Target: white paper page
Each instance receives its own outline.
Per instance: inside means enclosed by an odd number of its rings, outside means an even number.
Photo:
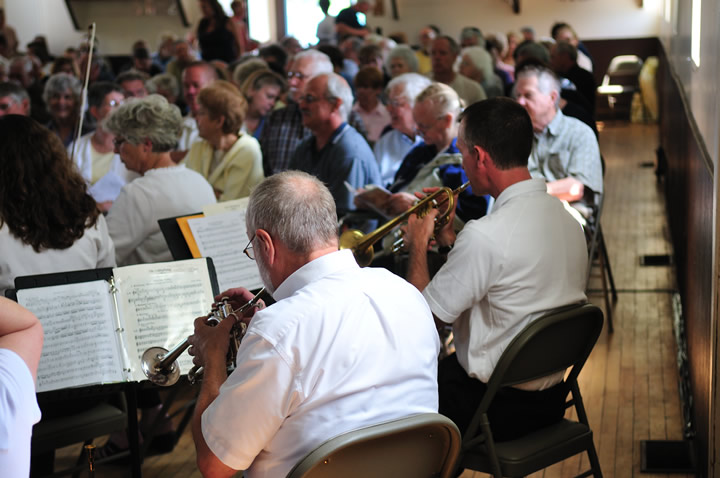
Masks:
[[[114,172],[110,171],[96,182],[95,184],[90,187],[88,191],[97,203],[98,202],[114,201],[119,195],[123,186],[127,183],[124,179]]]
[[[236,199],[207,205],[203,207],[203,214],[206,216],[210,216],[236,211],[244,211],[247,209],[249,201],[249,196],[244,198]]]
[[[211,257],[216,270],[220,292],[235,287],[244,287],[251,290],[262,287],[262,281],[255,262],[241,252],[250,240],[247,236],[245,222],[245,210],[205,217],[189,219],[188,224],[192,232],[202,257]]]
[[[108,282],[98,281],[19,290],[17,294],[19,303],[34,313],[40,320],[44,330],[45,338],[37,376],[38,392],[92,384],[124,381],[113,308]]]
[[[213,301],[213,296],[206,259],[192,259],[184,261],[127,266],[114,269],[114,275],[120,311],[120,316],[127,333],[127,351],[131,361],[131,378],[137,381],[146,380],[140,365],[140,358],[147,348],[159,346],[168,350],[186,339],[194,330],[193,323],[195,318],[206,315],[210,312]],[[184,352],[178,360],[182,374],[186,374],[192,366],[192,357]]]

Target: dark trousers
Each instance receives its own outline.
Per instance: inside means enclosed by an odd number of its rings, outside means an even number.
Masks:
[[[511,440],[552,424],[561,420],[564,416],[566,399],[568,391],[563,381],[551,388],[541,391],[527,391],[509,387],[498,390],[488,411],[488,417],[495,442]],[[463,435],[468,427],[487,388],[486,384],[477,379],[470,377],[458,362],[456,355],[452,354],[440,361],[438,373],[439,395],[439,412],[454,421]]]

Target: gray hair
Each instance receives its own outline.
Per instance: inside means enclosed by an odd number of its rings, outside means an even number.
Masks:
[[[347,121],[353,105],[353,99],[352,90],[345,79],[339,75],[334,73],[322,73],[315,76],[311,79],[323,77],[327,78],[326,97],[330,101],[338,99],[341,101],[338,111],[343,121]]]
[[[461,31],[460,37],[462,41],[467,38],[473,38],[477,40],[477,46],[484,48],[485,46],[485,40],[482,33],[480,29],[476,27],[464,27]]]
[[[148,90],[152,93],[156,93],[159,91],[164,91],[169,93],[173,96],[178,97],[180,94],[180,87],[176,76],[170,73],[163,73],[154,76],[149,79],[147,83]]]
[[[390,70],[390,64],[393,59],[398,58],[402,59],[408,67],[412,72],[417,72],[419,67],[417,57],[414,51],[409,46],[405,45],[398,45],[390,51],[387,59],[386,66],[387,69]]]
[[[144,83],[148,80],[149,76],[145,73],[135,69],[130,69],[121,73],[117,76],[115,81],[118,85],[128,81],[141,81]]]
[[[482,70],[484,81],[491,81],[493,77],[494,73],[493,61],[491,56],[485,48],[477,46],[469,47],[462,50],[461,58],[466,55],[477,69]]]
[[[298,53],[294,56],[292,61],[295,62],[305,59],[311,59],[311,71],[309,76],[313,77],[320,74],[333,72],[333,66],[331,60],[326,54],[314,49],[308,49]]]
[[[546,67],[533,65],[528,65],[520,69],[516,75],[516,86],[518,79],[526,77],[535,77],[537,80],[537,84],[538,90],[549,96],[552,91],[556,92],[556,97],[555,106],[557,107],[559,103],[561,87],[560,82],[558,78],[553,71]],[[513,89],[513,96],[516,97],[515,89]]]
[[[411,108],[414,107],[417,96],[426,88],[431,85],[432,81],[428,78],[417,73],[405,73],[392,79],[388,84],[385,91],[388,96],[393,89],[400,89],[402,93]]]
[[[69,89],[77,102],[80,98],[82,87],[79,79],[74,76],[67,73],[56,73],[49,78],[44,88],[42,97],[46,105],[53,96],[61,95]]]
[[[462,101],[454,89],[447,85],[437,82],[433,82],[416,97],[416,104],[427,101],[431,104],[436,115],[440,116],[450,114],[456,119],[462,110]]]
[[[335,202],[327,187],[315,177],[300,171],[286,171],[272,175],[259,184],[250,195],[248,207],[246,211],[246,222],[248,230],[253,231],[260,229],[267,231],[272,237],[280,240],[290,251],[300,254],[307,254],[317,249],[337,243],[337,216]]]
[[[108,115],[103,124],[103,128],[117,136],[123,137],[133,144],[141,144],[146,138],[152,142],[152,152],[165,152],[173,150],[176,146],[182,131],[182,116],[180,110],[177,106],[168,103],[165,97],[155,94],[142,98],[137,98],[128,100]]]
[[[23,87],[18,84],[14,82],[4,82],[0,84],[0,98],[8,97],[12,99],[15,103],[19,103],[27,99],[29,102],[29,97],[27,91]]]

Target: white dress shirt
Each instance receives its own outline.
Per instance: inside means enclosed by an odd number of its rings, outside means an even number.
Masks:
[[[566,211],[561,201],[547,194],[544,179],[531,179],[514,184],[503,191],[495,201],[492,212],[480,219],[469,221],[459,234],[446,262],[423,292],[433,312],[440,320],[452,324],[458,361],[469,375],[487,383],[500,356],[510,342],[526,325],[547,312],[562,306],[586,301],[584,290],[587,265],[587,246],[580,224]],[[534,384],[531,389],[540,390],[558,383],[562,378],[561,373]]]
[[[297,270],[280,285],[274,295],[277,303],[255,314],[238,352],[236,369],[222,386],[219,395],[202,415],[202,431],[209,448],[224,463],[234,469],[246,469],[246,478],[283,477],[308,452],[326,440],[350,430],[413,414],[437,411],[437,358],[440,344],[430,311],[420,293],[407,282],[383,269],[359,268],[349,249],[322,256]]]

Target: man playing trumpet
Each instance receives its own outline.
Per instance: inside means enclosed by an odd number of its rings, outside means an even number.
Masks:
[[[244,252],[256,261],[265,286],[277,302],[265,309],[247,311],[241,319],[250,323],[238,351],[235,370],[228,376],[226,370],[226,355],[233,318],[224,319],[216,328],[207,325],[204,318],[195,319],[195,334],[189,339],[195,364],[204,366],[204,379],[193,417],[193,435],[196,447],[198,467],[205,476],[232,476],[237,470],[246,469],[245,477],[283,477],[304,455],[329,438],[354,429],[413,414],[437,410],[437,356],[440,345],[429,308],[415,287],[383,269],[358,268],[350,250],[338,251],[336,212],[332,195],[320,181],[304,172],[288,171],[268,177],[251,194],[246,215],[247,233],[251,239]],[[240,304],[253,297],[245,288],[225,292]]]
[[[441,246],[454,245],[445,263],[430,281],[427,265],[427,246],[434,232],[436,209],[421,219],[414,215],[409,218],[405,242],[409,249],[408,280],[424,293],[438,324],[452,324],[456,353],[440,361],[438,373],[440,412],[453,420],[464,433],[481,400],[496,363],[507,345],[527,324],[549,311],[565,305],[585,301],[584,287],[587,262],[587,249],[581,227],[564,208],[561,202],[547,193],[544,179],[531,179],[527,166],[533,139],[532,123],[526,111],[512,100],[498,97],[473,104],[461,114],[457,144],[463,156],[463,164],[474,194],[490,194],[496,199],[491,213],[481,219],[469,221],[456,237],[451,227],[445,227],[434,236]],[[561,373],[500,391],[490,410],[490,421],[496,441],[512,439],[563,419],[566,392]]]

